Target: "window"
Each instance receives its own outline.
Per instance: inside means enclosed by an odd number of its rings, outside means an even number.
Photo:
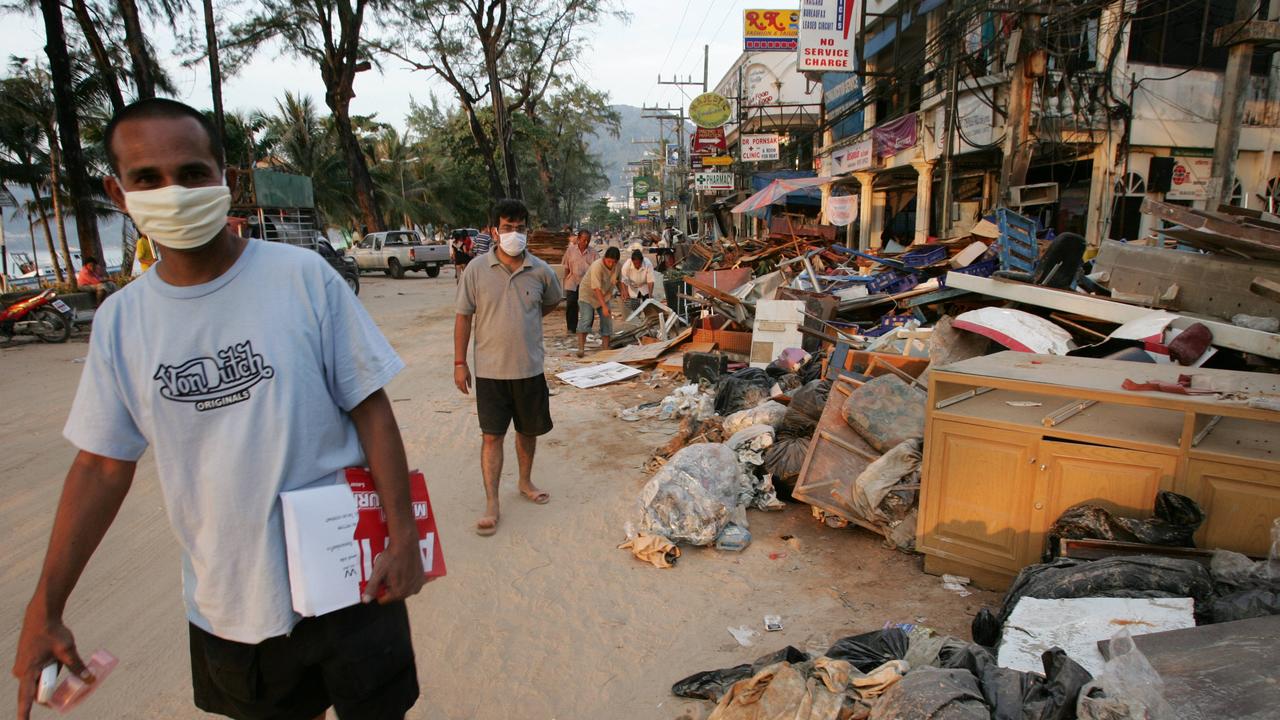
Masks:
[[[1130,28],[1129,61],[1185,68],[1200,68],[1208,70],[1224,70],[1227,62],[1227,48],[1214,46],[1213,37],[1215,30],[1234,21],[1235,3],[1224,0],[1140,0]],[[1251,72],[1256,75],[1265,75],[1269,72],[1273,50],[1256,49]],[[1266,3],[1260,0],[1264,4],[1255,19],[1266,19]]]

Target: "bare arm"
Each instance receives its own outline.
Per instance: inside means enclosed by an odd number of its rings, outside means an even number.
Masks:
[[[608,303],[608,298],[606,298],[603,292],[598,288],[593,288],[593,294],[599,303],[603,313],[606,317],[610,315],[610,309]]]
[[[468,394],[472,383],[471,373],[466,363],[467,349],[472,332],[473,316],[459,313],[455,317],[454,340],[454,374],[455,386],[464,394]],[[548,314],[545,307],[543,315]]]
[[[386,390],[378,390],[350,411],[388,524],[389,544],[385,552],[379,556],[362,601],[369,602],[376,597],[382,603],[398,601],[417,593],[422,587],[424,578],[417,533],[409,491],[407,460],[401,435]],[[379,589],[385,589],[385,594],[379,595]]]
[[[77,454],[67,475],[55,517],[49,545],[36,590],[27,607],[12,674],[20,679],[18,717],[24,720],[28,717],[41,668],[57,659],[78,675],[86,672],[75,648],[73,635],[63,623],[63,614],[68,598],[92,555],[107,532],[131,486],[137,463],[117,460],[82,451]]]

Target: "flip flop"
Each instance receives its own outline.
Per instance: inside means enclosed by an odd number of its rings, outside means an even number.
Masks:
[[[483,516],[477,523],[475,530],[476,534],[483,537],[488,537],[493,535],[497,532],[498,518],[493,516]],[[482,521],[491,520],[493,524],[487,527],[480,524]]]
[[[521,491],[522,496],[529,501],[539,505],[545,505],[550,501],[550,497],[549,493],[542,491],[532,494]]]

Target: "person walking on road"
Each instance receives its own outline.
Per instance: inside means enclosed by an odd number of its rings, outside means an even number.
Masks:
[[[579,314],[577,330],[577,357],[584,357],[587,334],[591,332],[595,316],[599,316],[603,350],[609,349],[612,332],[612,317],[609,302],[617,291],[618,281],[618,266],[621,251],[615,247],[609,247],[602,258],[595,261],[588,270],[579,288]]]
[[[565,269],[565,310],[567,330],[571,334],[576,332],[578,317],[579,286],[590,267],[598,258],[598,253],[591,246],[591,230],[581,229],[566,249],[561,263]]]
[[[549,404],[549,392],[544,373],[543,317],[553,311],[564,298],[556,273],[543,261],[526,251],[528,210],[520,200],[503,199],[492,210],[492,224],[497,242],[489,253],[477,256],[465,269],[457,294],[454,340],[454,381],[461,393],[469,394],[474,381],[478,417],[482,435],[481,467],[487,507],[475,526],[478,535],[489,536],[495,534],[500,516],[499,487],[504,458],[503,445],[507,431],[514,423],[519,474],[518,489],[524,498],[539,505],[548,503],[551,496],[534,485],[531,476],[538,437],[553,430]],[[466,354],[474,334],[474,379]]]
[[[126,497],[143,451],[152,446],[169,520],[182,550],[182,569],[195,705],[205,711],[235,718],[315,718],[333,706],[342,720],[402,717],[420,695],[404,599],[420,591],[424,580],[402,439],[384,387],[404,366],[342,279],[318,254],[286,244],[240,239],[226,225],[230,206],[216,130],[201,112],[172,100],[156,98],[136,102],[120,110],[105,128],[104,143],[114,176],[105,180],[107,195],[164,251],[160,263],[106,300],[95,316],[88,355],[64,434],[79,450],[64,483],[43,568],[23,621],[13,671],[20,680],[18,718],[28,720],[42,667],[58,661],[83,678],[88,674],[63,615],[69,596]],[[362,464],[371,469],[391,539],[374,568],[363,603],[316,617],[300,618],[292,608],[280,492],[337,482],[341,469]]]

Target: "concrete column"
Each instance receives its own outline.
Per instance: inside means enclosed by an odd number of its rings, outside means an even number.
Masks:
[[[1095,146],[1092,162],[1091,184],[1086,221],[1086,240],[1089,246],[1098,246],[1107,236],[1111,218],[1116,178],[1115,167],[1116,140],[1120,132],[1108,132],[1102,142]]]
[[[872,248],[873,188],[874,174],[869,172],[854,173],[854,177],[860,182],[859,236],[858,248],[864,252]]]
[[[911,163],[918,173],[916,204],[916,219],[913,243],[927,243],[932,207],[932,189],[933,173],[935,165],[934,161],[917,160]]]

